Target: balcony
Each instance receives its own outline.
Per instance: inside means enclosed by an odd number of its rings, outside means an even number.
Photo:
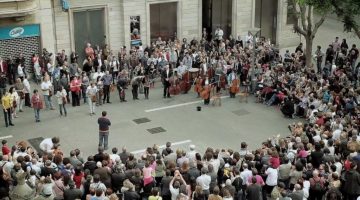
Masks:
[[[38,2],[40,1],[36,0],[0,0],[0,18],[20,17],[21,17],[32,14],[37,10],[39,9]]]

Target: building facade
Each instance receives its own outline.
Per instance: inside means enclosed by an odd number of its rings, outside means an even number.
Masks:
[[[68,54],[73,51],[83,54],[86,43],[102,46],[106,44],[115,52],[119,51],[122,46],[129,46],[141,43],[146,45],[160,37],[164,40],[176,37],[180,39],[184,38],[191,39],[201,37],[204,28],[212,35],[217,27],[221,27],[224,31],[224,35],[244,38],[249,30],[254,26],[261,28],[261,35],[267,38],[280,47],[292,46],[299,42],[299,36],[293,33],[292,26],[289,22],[287,10],[288,10],[287,0],[90,0],[0,0],[0,56],[6,57],[10,55],[16,56],[22,50],[26,55],[37,52],[44,48],[51,52],[57,52],[64,49]]]

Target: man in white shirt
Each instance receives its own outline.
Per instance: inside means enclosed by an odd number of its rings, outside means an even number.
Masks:
[[[201,170],[201,176],[197,177],[196,182],[197,184],[201,186],[205,195],[209,195],[210,184],[211,182],[211,177],[208,175],[207,174],[208,171],[204,166]]]
[[[61,140],[57,137],[52,137],[54,138],[47,138],[42,141],[39,146],[39,148],[43,151],[48,153],[52,153],[54,145],[54,144],[58,144],[60,141]]]
[[[184,66],[182,62],[180,62],[180,64],[177,69],[178,74],[181,78],[185,72],[186,72],[187,68],[185,65]]]
[[[86,90],[86,94],[88,98],[88,102],[90,109],[90,116],[95,114],[95,110],[96,106],[97,98],[96,96],[98,91],[97,87],[96,87],[94,82],[90,82],[92,83],[88,86]]]
[[[50,80],[49,81],[49,76],[45,76],[44,80],[41,84],[41,88],[43,95],[45,101],[46,109],[49,109],[54,110],[53,105],[51,101],[51,96],[50,94],[52,90],[52,84]]]
[[[197,153],[195,149],[195,144],[194,146],[193,144],[189,146],[190,150],[191,151],[187,152],[186,156],[189,158],[190,162],[193,161],[197,160],[196,159],[196,153]]]
[[[116,163],[117,158],[119,160],[120,160],[120,156],[116,153],[118,153],[118,149],[115,147],[113,148],[112,149],[112,154],[110,154],[110,159],[114,162],[112,163]]]
[[[31,91],[31,87],[29,82],[26,76],[25,75],[23,82],[24,87],[25,99],[25,106],[31,107],[30,96]]]
[[[245,163],[241,166],[243,167],[243,171],[240,174],[240,176],[243,181],[243,183],[241,184],[246,185],[247,183],[247,182],[250,178],[251,176],[252,178],[252,171],[248,169],[248,164]]]
[[[219,41],[223,39],[223,34],[224,34],[222,29],[218,26],[215,32],[215,34],[216,40],[220,40]]]

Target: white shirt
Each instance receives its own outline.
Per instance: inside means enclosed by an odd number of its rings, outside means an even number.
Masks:
[[[114,163],[115,163],[117,158],[120,159],[120,156],[117,154],[112,154],[111,153],[110,158],[113,162]]]
[[[273,186],[277,185],[278,174],[278,170],[270,167],[271,168],[269,168],[264,172],[268,175],[266,179],[266,184],[269,186]]]
[[[21,65],[18,65],[18,67],[17,71],[19,76],[22,77],[24,76],[24,73],[22,68]]]
[[[211,181],[211,177],[210,176],[206,174],[203,174],[196,179],[196,183],[201,186],[203,190],[209,190],[210,185]]]
[[[45,139],[40,143],[39,148],[43,151],[50,153],[52,152],[52,149],[54,145],[52,141],[52,138],[47,138]]]
[[[42,82],[41,85],[41,89],[46,91],[42,91],[43,93],[43,95],[49,95],[49,90],[51,89],[52,85],[53,84],[49,81],[45,82]]]
[[[252,175],[252,171],[248,170],[250,169],[246,169],[240,173],[240,176],[243,181],[243,183],[241,184],[246,185],[248,179],[249,181],[249,177],[253,176]]]
[[[87,87],[86,94],[90,95],[89,96],[90,99],[91,97],[90,96],[96,95],[96,94],[98,90],[96,86],[94,86],[92,87],[91,85]]]
[[[26,93],[30,93],[31,91],[30,92],[31,88],[29,82],[26,78],[25,78],[23,81],[25,92]]]
[[[170,189],[169,187],[171,194],[171,200],[176,200],[176,198],[179,194],[179,189],[180,188],[176,189],[171,185],[170,184]]]

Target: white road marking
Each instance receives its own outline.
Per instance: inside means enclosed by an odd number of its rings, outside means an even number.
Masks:
[[[11,135],[6,136],[0,137],[0,140],[11,138],[14,136]]]
[[[149,112],[151,112],[158,111],[168,109],[184,106],[195,104],[203,102],[203,100],[198,100],[200,101],[194,101],[185,103],[177,104],[169,106],[161,107],[146,110],[144,111],[148,113]],[[222,99],[227,98],[229,98],[229,96],[221,96],[220,98]]]
[[[191,140],[186,140],[182,141],[171,143],[171,146],[181,145],[182,144],[191,143]],[[146,149],[142,149],[140,150],[133,151],[130,153],[135,154],[143,153],[147,150]],[[162,145],[158,147],[160,148],[158,149],[162,149],[166,147],[166,145]]]

